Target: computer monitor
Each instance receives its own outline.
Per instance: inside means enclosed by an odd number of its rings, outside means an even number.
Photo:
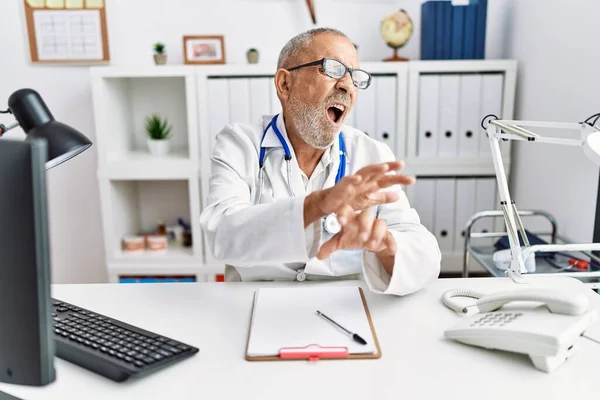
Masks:
[[[43,386],[55,380],[54,358],[55,346],[51,320],[50,257],[46,188],[46,167],[48,148],[45,138],[22,141],[2,139],[0,143],[0,381],[8,383],[37,386]]]

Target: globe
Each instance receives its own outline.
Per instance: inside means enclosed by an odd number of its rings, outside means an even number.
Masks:
[[[409,15],[404,9],[402,9],[385,17],[381,22],[380,33],[387,45],[394,49],[394,55],[383,61],[407,61],[407,58],[399,57],[397,53],[398,49],[404,46],[410,39],[413,33],[413,23]]]

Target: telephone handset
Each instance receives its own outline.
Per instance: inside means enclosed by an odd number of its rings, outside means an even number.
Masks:
[[[597,310],[588,311],[588,299],[582,294],[550,288],[525,288],[488,294],[462,289],[449,290],[442,296],[442,302],[449,308],[461,314],[472,314],[454,327],[443,332],[446,337],[467,344],[488,348],[521,353],[529,355],[535,367],[546,372],[551,372],[577,352],[580,336],[598,319]],[[512,302],[530,302],[543,303],[543,306],[532,306],[512,305],[502,310],[502,306]],[[456,301],[455,297],[469,297],[477,300],[473,305],[465,306]]]
[[[545,288],[524,288],[494,293],[486,295],[475,291],[458,289],[450,290],[444,293],[442,300],[446,306],[454,310],[465,314],[468,313],[470,307],[475,307],[480,312],[487,312],[497,310],[507,303],[517,301],[529,301],[545,303],[551,313],[555,313],[571,315],[582,315],[587,311],[588,303],[587,299],[583,294],[561,291],[555,289]],[[459,305],[452,300],[453,297],[469,297],[477,299],[476,303],[471,306],[464,307]]]

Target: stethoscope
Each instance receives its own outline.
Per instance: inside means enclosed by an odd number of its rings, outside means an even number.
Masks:
[[[261,142],[259,157],[259,188],[257,204],[260,204],[262,193],[264,177],[264,162],[269,152],[275,148],[266,149],[262,144],[269,128],[272,128],[278,139],[282,145],[285,154],[284,158],[287,165],[287,185],[290,196],[295,197],[291,182],[291,163],[292,157],[291,152],[286,142],[276,124],[279,114],[276,114],[271,120],[264,130]],[[345,145],[341,131],[338,136],[339,144],[339,157],[340,161],[335,181],[336,185],[345,175],[346,165],[346,152]],[[329,214],[323,221],[323,226],[326,231],[331,234],[335,234],[339,232],[341,227],[334,214]]]

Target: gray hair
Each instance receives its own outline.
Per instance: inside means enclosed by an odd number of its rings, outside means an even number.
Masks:
[[[338,30],[331,28],[316,28],[304,32],[294,37],[288,41],[282,49],[278,58],[277,69],[284,67],[287,63],[289,59],[299,52],[307,47],[312,41],[314,37],[320,34],[326,34],[326,33],[344,37],[349,40],[348,36]]]

